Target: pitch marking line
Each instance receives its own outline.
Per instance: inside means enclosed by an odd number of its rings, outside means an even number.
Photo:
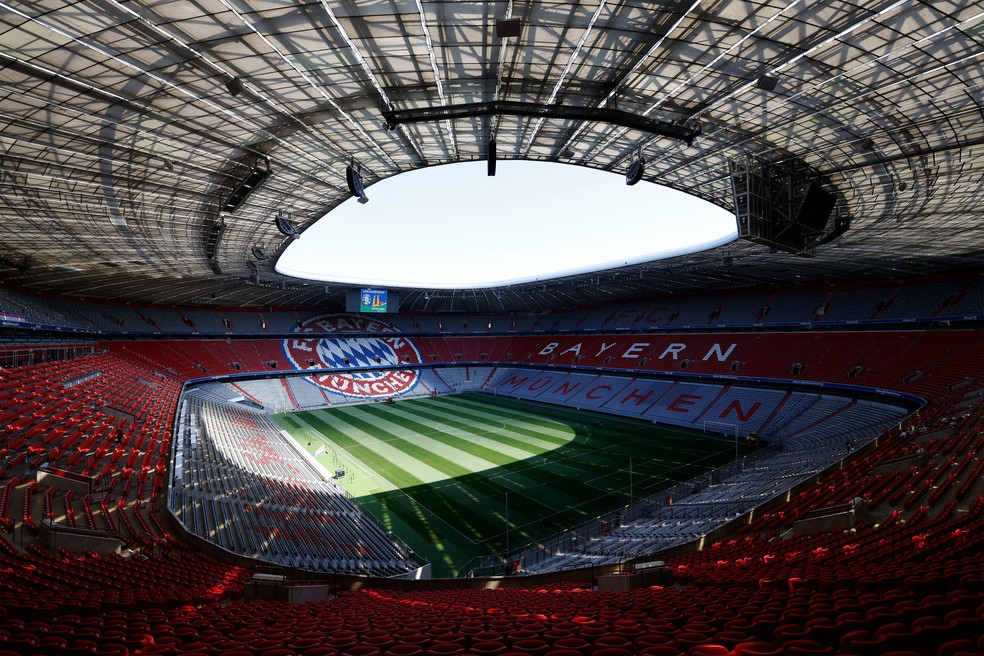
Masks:
[[[302,419],[298,418],[299,421],[313,430],[320,435],[339,452],[343,454],[351,462],[369,476],[372,480],[377,481],[389,487],[389,491],[397,491],[410,501],[412,506],[418,506],[428,512],[434,520],[438,521],[473,545],[477,545],[482,543],[466,535],[421,502],[407,494],[404,490],[371,468],[328,437]],[[364,512],[369,511],[363,507]],[[358,501],[354,496],[353,500]]]

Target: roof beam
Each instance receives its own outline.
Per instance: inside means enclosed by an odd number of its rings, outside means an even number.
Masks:
[[[683,141],[690,145],[700,133],[700,129],[652,119],[620,110],[608,108],[580,107],[512,101],[494,101],[396,110],[392,109],[382,112],[386,128],[391,130],[402,124],[475,117],[508,115],[547,119],[603,122]]]

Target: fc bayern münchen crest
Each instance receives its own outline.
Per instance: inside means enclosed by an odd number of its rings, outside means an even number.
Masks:
[[[372,367],[404,365],[414,367],[422,363],[419,351],[409,339],[395,334],[398,329],[383,320],[352,315],[322,315],[304,321],[293,331],[299,335],[284,340],[283,347],[288,359],[297,370],[318,369],[354,369]],[[412,389],[419,380],[418,370],[408,369],[376,371],[359,371],[340,373],[320,373],[306,379],[328,391],[351,397],[383,398],[398,395]],[[337,333],[360,333],[361,336],[346,337]],[[377,337],[366,333],[383,333]],[[304,336],[305,332],[318,335]]]

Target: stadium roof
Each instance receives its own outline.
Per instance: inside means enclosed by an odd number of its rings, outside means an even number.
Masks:
[[[486,158],[493,137],[498,159],[525,158],[624,171],[641,152],[647,161],[645,179],[688,191],[727,208],[734,204],[727,162],[749,156],[766,162],[795,161],[809,166],[838,197],[835,216],[850,217],[851,229],[807,259],[743,241],[696,255],[507,289],[403,293],[404,308],[489,311],[554,307],[674,290],[902,278],[980,270],[984,238],[984,8],[979,1],[855,1],[513,2],[189,0],[0,0],[0,279],[41,291],[156,303],[246,305],[342,303],[343,289],[284,279],[272,267],[287,239],[274,223],[278,211],[287,212],[298,231],[350,196],[345,169],[354,162],[368,184],[417,167]],[[222,212],[254,171],[260,180],[268,165],[271,172],[234,211]]]

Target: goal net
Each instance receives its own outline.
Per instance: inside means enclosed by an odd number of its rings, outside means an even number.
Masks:
[[[714,434],[726,437],[736,439],[739,437],[739,428],[737,423],[732,423],[708,421],[703,421],[703,433]]]

